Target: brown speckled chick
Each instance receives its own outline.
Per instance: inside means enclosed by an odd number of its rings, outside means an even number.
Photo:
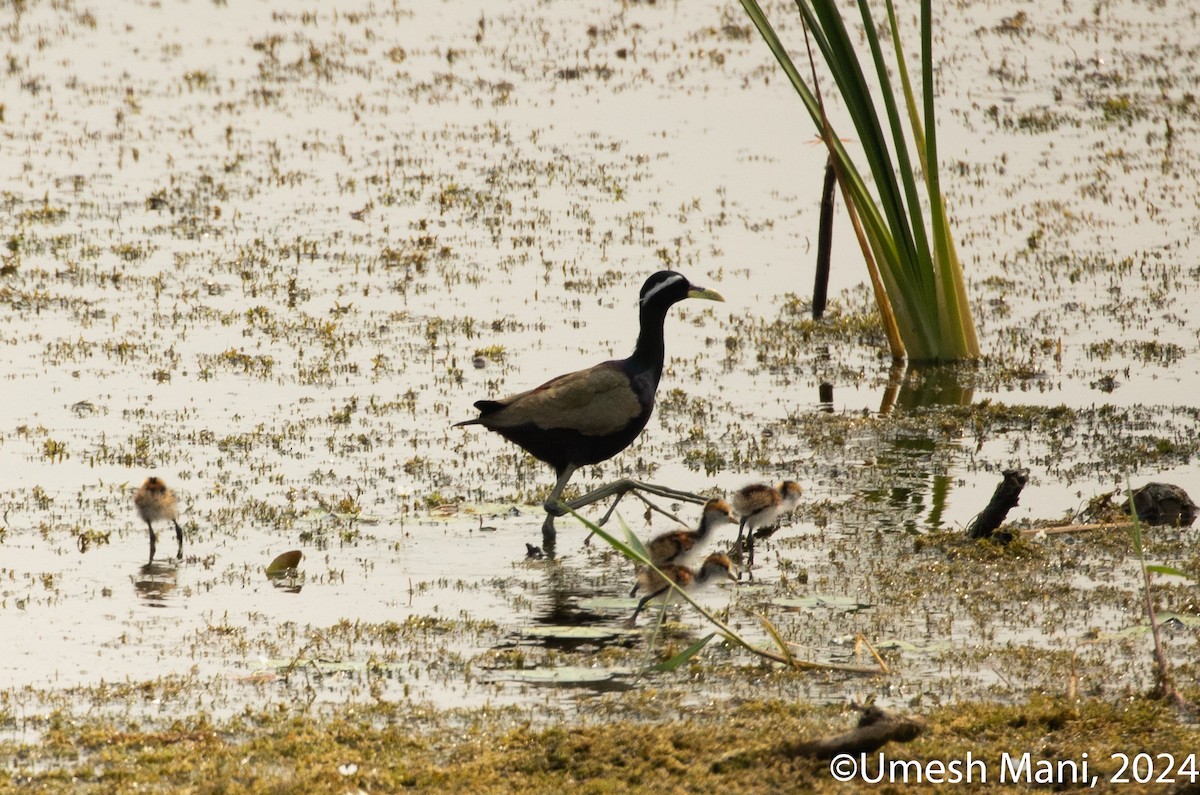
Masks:
[[[628,623],[632,626],[638,615],[648,602],[670,590],[671,582],[685,589],[695,585],[701,585],[715,576],[737,581],[736,569],[731,560],[724,554],[714,553],[707,557],[699,570],[694,570],[682,565],[668,564],[658,567],[663,576],[649,569],[639,572],[638,581],[630,595],[634,596],[639,589],[650,591],[639,603]]]
[[[734,523],[736,520],[728,503],[720,499],[712,499],[705,503],[700,522],[696,530],[677,530],[664,533],[650,540],[646,546],[652,562],[657,566],[672,561],[691,550],[706,539],[713,529],[721,525]]]
[[[802,492],[800,485],[793,480],[783,480],[774,487],[764,484],[752,484],[741,489],[733,497],[733,508],[741,518],[737,544],[741,543],[744,531],[746,536],[748,566],[753,564],[753,542],[755,530],[770,525],[782,514],[793,509],[798,505]]]
[[[147,478],[134,495],[134,504],[140,517],[148,525],[150,541],[150,562],[153,562],[156,549],[156,534],[152,523],[160,521],[171,521],[175,528],[178,544],[177,559],[182,559],[183,531],[178,522],[178,511],[177,498],[171,489],[160,479],[152,476]]]

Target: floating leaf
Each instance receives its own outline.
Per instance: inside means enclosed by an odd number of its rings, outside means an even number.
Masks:
[[[592,668],[581,666],[565,666],[554,668],[538,668],[496,671],[491,674],[490,679],[542,684],[562,685],[579,684],[591,684],[610,681],[620,676],[628,675],[632,672],[627,669]]]
[[[521,511],[515,506],[510,503],[505,503],[485,502],[487,503],[455,503],[432,507],[422,516],[423,520],[448,523],[461,521],[464,515],[484,517],[500,517],[509,518],[522,515]],[[488,527],[479,529],[487,531]]]
[[[578,601],[578,607],[584,610],[596,611],[597,610],[631,610],[636,607],[640,600],[636,597],[593,597]]]
[[[854,612],[872,607],[872,605],[861,603],[852,597],[828,595],[813,595],[804,597],[787,597],[774,599],[771,604],[791,610],[809,610],[823,607],[848,612]]]
[[[1200,616],[1188,614],[1182,614],[1171,612],[1157,612],[1156,617],[1157,623],[1160,627],[1175,625],[1190,629],[1200,628]],[[1149,623],[1141,623],[1113,632],[1108,632],[1100,634],[1098,639],[1111,639],[1142,636],[1151,633],[1152,629]]]
[[[1171,612],[1160,612],[1155,615],[1159,624],[1176,623],[1188,628],[1195,628],[1200,627],[1200,616],[1192,614],[1183,614]]]
[[[293,550],[281,554],[276,557],[266,569],[266,575],[270,578],[278,578],[287,576],[288,572],[297,568],[303,557],[302,552],[298,550]]]
[[[596,626],[543,625],[521,628],[521,634],[527,637],[531,637],[581,641],[590,640],[604,640],[622,636],[636,636],[641,634],[638,630],[618,627]]]
[[[880,651],[889,650],[896,650],[914,653],[927,653],[944,651],[953,647],[949,641],[938,641],[922,644],[918,644],[898,639],[889,639],[874,643],[876,649]]]

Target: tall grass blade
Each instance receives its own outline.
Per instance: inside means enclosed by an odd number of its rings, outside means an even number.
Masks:
[[[1189,573],[1176,568],[1164,565],[1156,565],[1148,565],[1145,567],[1148,572],[1171,576],[1177,576],[1192,579]]]
[[[1143,579],[1145,608],[1153,639],[1157,685],[1159,694],[1181,708],[1193,712],[1196,708],[1185,700],[1173,684],[1169,664],[1162,641],[1161,634],[1151,592],[1150,568],[1146,562],[1143,549],[1141,524],[1135,503],[1132,489],[1127,482],[1126,489],[1132,522],[1131,535],[1134,548],[1140,563]]]
[[[710,633],[694,643],[684,650],[672,657],[653,666],[653,670],[661,672],[668,672],[673,671],[696,655],[712,638],[716,636],[716,633]]]
[[[790,664],[794,657],[792,653],[789,645],[783,638],[770,620],[764,615],[757,616],[764,627],[781,652],[788,660]]]
[[[885,2],[901,91],[893,89],[888,62],[867,0],[856,0],[869,53],[871,83],[855,49],[855,43],[834,0],[794,0],[798,12],[838,89],[861,146],[877,195],[873,194],[836,135],[820,101],[814,77],[812,90],[806,83],[756,0],[739,1],[800,97],[826,143],[848,205],[858,211],[862,230],[855,229],[866,257],[878,265],[878,278],[895,318],[902,344],[890,343],[895,359],[906,354],[917,360],[949,360],[978,358],[979,344],[940,186],[933,95],[931,0],[921,0],[921,51],[922,103],[918,105],[901,43],[893,0]],[[896,94],[903,98],[906,114],[901,113]]]

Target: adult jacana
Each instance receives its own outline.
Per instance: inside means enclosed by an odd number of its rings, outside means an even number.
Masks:
[[[171,521],[175,528],[178,544],[177,559],[182,559],[183,531],[178,522],[178,503],[174,492],[158,477],[150,476],[134,494],[134,504],[141,519],[146,522],[149,531],[150,545],[149,562],[154,561],[157,537],[152,523],[160,521]]]
[[[733,506],[736,513],[741,517],[737,542],[740,547],[744,531],[748,550],[747,565],[753,565],[753,543],[755,530],[770,525],[782,514],[793,509],[798,505],[802,492],[801,486],[793,480],[784,480],[773,486],[765,484],[751,484],[738,491],[733,498]]]
[[[561,375],[533,389],[496,400],[480,400],[473,404],[480,412],[479,417],[459,423],[455,427],[479,424],[503,436],[554,468],[558,480],[543,504],[547,514],[543,527],[543,544],[552,548],[555,539],[554,518],[566,512],[559,498],[573,473],[580,467],[605,461],[628,447],[646,426],[654,407],[656,391],[664,368],[664,322],[670,306],[689,298],[724,301],[717,292],[692,285],[682,274],[662,270],[650,276],[641,288],[639,299],[639,334],[632,354],[627,358],[603,362],[593,367]]]
[[[684,555],[706,539],[717,526],[736,522],[729,504],[721,499],[710,499],[704,506],[701,519],[696,530],[677,530],[664,533],[651,539],[646,545],[646,549],[652,562],[657,566],[673,561]]]
[[[707,557],[699,570],[694,570],[682,565],[674,564],[665,564],[658,567],[660,574],[650,569],[643,570],[638,575],[638,580],[630,594],[631,598],[639,589],[649,591],[640,601],[629,621],[630,626],[634,624],[638,615],[647,603],[671,589],[671,583],[685,589],[703,584],[714,577],[721,577],[736,581],[737,577],[735,566],[725,554],[713,553]]]

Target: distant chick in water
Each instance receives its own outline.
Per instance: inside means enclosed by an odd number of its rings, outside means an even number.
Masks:
[[[153,562],[156,550],[156,534],[153,526],[155,522],[169,521],[173,523],[178,543],[177,559],[182,559],[183,531],[178,522],[178,502],[175,494],[160,478],[152,476],[147,478],[135,493],[133,501],[140,518],[146,523],[149,531],[150,547],[149,560]]]

